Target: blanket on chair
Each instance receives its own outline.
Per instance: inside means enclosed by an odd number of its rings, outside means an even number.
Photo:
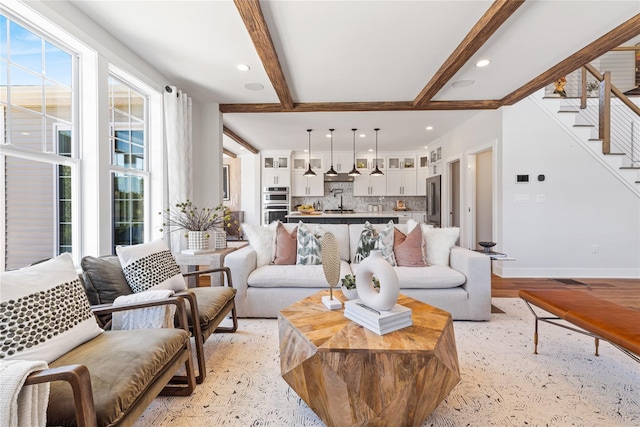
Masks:
[[[173,327],[174,323],[175,305],[165,305],[163,306],[145,308],[118,312],[114,312],[112,316],[112,330],[123,330],[155,328],[163,328]],[[169,298],[175,293],[171,290],[150,290],[118,297],[114,301],[113,305],[118,306],[133,303],[140,303]]]
[[[44,427],[46,423],[46,414],[50,387],[49,383],[37,384],[23,387],[26,377],[33,372],[48,369],[48,364],[44,361],[18,360],[0,360],[0,415],[0,427]]]

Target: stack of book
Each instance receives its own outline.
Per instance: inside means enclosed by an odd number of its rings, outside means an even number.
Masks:
[[[349,319],[374,332],[379,335],[383,335],[412,325],[411,309],[397,304],[390,310],[386,311],[382,311],[374,309],[365,305],[360,299],[345,302],[344,316]]]

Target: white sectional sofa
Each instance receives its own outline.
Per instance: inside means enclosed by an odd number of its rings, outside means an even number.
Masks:
[[[480,321],[489,320],[491,309],[491,287],[490,258],[480,253],[455,246],[450,249],[449,266],[437,265],[422,267],[394,267],[399,279],[401,293],[450,312],[454,320],[469,320]],[[225,258],[225,265],[231,269],[233,285],[237,290],[236,305],[239,317],[275,318],[281,309],[320,290],[328,289],[321,265],[279,265],[269,264],[258,267],[256,250],[250,245],[228,254]],[[335,235],[340,249],[341,267],[341,277],[347,274],[355,274],[358,264],[352,263],[364,224],[321,224],[322,229]],[[394,224],[397,229],[406,234],[407,224]],[[288,231],[292,231],[298,224],[283,224]],[[374,224],[375,229],[381,230],[386,226],[383,224]],[[316,226],[312,224],[307,225],[311,228]]]

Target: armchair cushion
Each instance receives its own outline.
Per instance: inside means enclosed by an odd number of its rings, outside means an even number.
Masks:
[[[175,291],[180,291],[186,289],[186,284],[178,266],[169,249],[161,238],[149,243],[127,246],[121,246],[116,248],[117,253],[126,279],[132,291],[136,293],[151,289],[167,289]]]
[[[171,362],[184,348],[190,336],[185,330],[172,329],[147,329],[142,332],[138,330],[124,331],[106,331],[102,335],[79,346],[50,363],[50,368],[76,364],[84,364],[91,374],[91,380],[98,426],[115,425],[137,404],[139,399],[153,399],[155,393],[146,398],[147,390],[153,382]],[[75,425],[74,400],[71,388],[62,381],[52,382],[48,412],[48,425]]]
[[[4,272],[0,275],[0,307],[2,311],[0,330],[0,358],[6,359],[43,360],[49,363],[80,344],[101,334],[103,330],[98,326],[70,254],[64,254],[57,257],[35,265],[12,271]]]
[[[215,286],[217,287],[201,287],[189,289],[187,292],[193,293],[196,297],[201,327],[203,331],[209,327],[210,323],[216,321],[223,309],[236,295],[236,290],[229,287]],[[187,304],[187,311],[189,322],[192,323],[191,307]]]

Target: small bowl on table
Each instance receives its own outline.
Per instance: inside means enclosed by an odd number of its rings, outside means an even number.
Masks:
[[[303,214],[311,214],[316,210],[313,208],[309,208],[305,209],[305,208],[298,207],[298,212],[302,213]]]

